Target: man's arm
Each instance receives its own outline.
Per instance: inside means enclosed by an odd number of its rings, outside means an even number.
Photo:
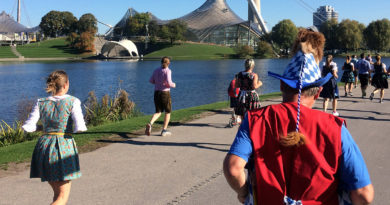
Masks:
[[[372,203],[374,198],[374,189],[372,184],[370,184],[366,186],[358,189],[357,190],[353,190],[350,192],[350,196],[351,200],[354,205],[368,205]]]
[[[232,188],[233,190],[237,192],[239,201],[244,204],[246,198],[247,198],[248,193],[248,189],[246,185],[246,181],[245,166],[247,162],[243,159],[233,154],[228,154],[225,158],[223,165],[223,169],[225,177],[228,183]]]

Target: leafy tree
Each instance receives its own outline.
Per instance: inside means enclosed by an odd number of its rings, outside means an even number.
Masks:
[[[161,29],[161,34],[160,34],[163,39],[169,39],[172,45],[176,40],[183,40],[185,39],[184,35],[187,29],[187,26],[185,22],[175,19],[176,20],[171,20],[168,24],[164,25]]]
[[[75,47],[75,44],[79,41],[79,37],[77,33],[73,32],[71,33],[70,33],[66,39],[67,43],[68,41],[68,46],[73,47]]]
[[[294,23],[291,20],[287,19],[281,21],[272,28],[271,39],[283,49],[285,54],[287,54],[289,49],[290,48],[291,48],[298,32],[298,30]]]
[[[271,44],[265,41],[260,41],[258,44],[257,51],[256,53],[259,58],[270,58],[274,57],[273,49]]]
[[[361,47],[363,40],[363,31],[360,26],[359,22],[352,20],[346,19],[341,22],[338,27],[337,31],[337,35],[339,44],[339,48],[343,49],[347,51],[352,50],[356,51],[357,49]]]
[[[146,31],[146,26],[149,22],[150,20],[150,14],[148,13],[138,13],[133,16],[129,17],[129,18],[124,29],[124,34],[130,36],[140,36],[140,35],[144,36],[147,34]]]
[[[153,37],[157,37],[159,35],[160,31],[161,30],[159,24],[158,26],[157,21],[153,20],[152,20],[148,23],[149,35]]]
[[[389,49],[390,47],[390,22],[389,20],[385,18],[385,19],[374,21],[370,23],[364,31],[364,37],[366,41],[368,47],[371,49],[379,51],[384,51]]]
[[[97,20],[94,16],[93,14],[89,13],[82,15],[79,20],[78,25],[78,30],[79,34],[81,34],[85,32],[89,32],[95,34],[97,31]]]
[[[339,25],[336,19],[332,19],[323,23],[320,28],[320,33],[321,31],[324,35],[326,40],[325,49],[335,51],[333,50],[340,48],[338,47],[339,41],[338,43],[337,33],[338,27]]]
[[[69,35],[71,33],[76,31],[77,30],[77,26],[78,20],[71,12],[65,11],[60,13],[62,14],[61,15],[64,27],[62,28],[62,32],[60,32],[64,35]]]
[[[46,14],[46,15],[42,17],[41,22],[39,26],[44,34],[49,37],[56,37],[61,34],[64,27],[64,24],[61,12],[57,11],[51,11]]]

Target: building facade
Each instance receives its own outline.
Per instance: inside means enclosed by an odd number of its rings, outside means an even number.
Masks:
[[[317,27],[319,29],[323,23],[329,20],[334,19],[337,21],[338,21],[338,13],[332,6],[326,5],[327,6],[322,6],[318,8],[316,12],[313,13],[313,25]]]

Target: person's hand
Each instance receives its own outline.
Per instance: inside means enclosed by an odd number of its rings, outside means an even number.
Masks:
[[[173,83],[173,84],[172,88],[176,88],[176,83]]]
[[[244,204],[248,196],[249,192],[247,186],[247,184],[245,184],[244,187],[241,188],[237,195],[237,197],[240,203]]]

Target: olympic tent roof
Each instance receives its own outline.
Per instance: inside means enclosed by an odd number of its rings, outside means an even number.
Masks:
[[[197,9],[192,12],[177,19],[184,21],[187,25],[189,30],[194,33],[198,40],[201,41],[207,37],[211,33],[216,30],[226,27],[239,24],[244,25],[248,27],[249,23],[241,18],[236,14],[233,11],[228,5],[225,0],[208,0]],[[130,8],[119,22],[114,27],[124,27],[129,17],[138,13],[135,9]],[[263,33],[259,28],[259,25],[252,22],[250,26],[253,31],[260,35]],[[169,20],[162,20],[151,14],[152,20],[155,20],[160,25],[168,24]]]
[[[0,13],[0,33],[16,33],[27,32],[25,33],[33,32],[37,32],[39,29],[39,27],[28,28],[21,24],[17,22],[8,14],[3,11],[4,12]]]

